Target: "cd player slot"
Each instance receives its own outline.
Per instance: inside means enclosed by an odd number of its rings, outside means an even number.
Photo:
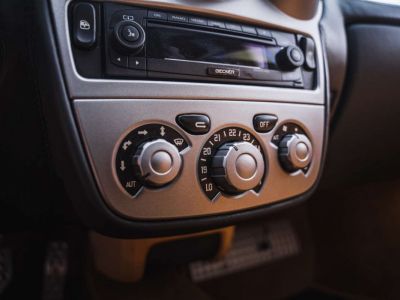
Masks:
[[[254,67],[264,69],[277,69],[275,58],[277,52],[281,50],[281,47],[256,39],[234,36],[226,34],[196,30],[179,27],[156,24],[149,22],[147,28],[148,35],[147,50],[147,55],[148,59],[165,59],[197,63],[208,63],[249,67]]]
[[[153,59],[149,58],[147,62],[147,67],[148,71],[179,74],[186,75],[191,75],[205,77],[216,77],[228,79],[250,80],[265,81],[283,81],[281,72],[274,70],[263,69],[259,68],[225,64],[221,64],[206,62],[198,62],[181,60],[171,59]],[[209,71],[214,70],[214,73]]]

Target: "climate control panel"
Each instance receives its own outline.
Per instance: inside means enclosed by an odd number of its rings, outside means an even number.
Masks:
[[[265,177],[268,173],[268,161],[263,149],[262,144],[254,134],[244,128],[231,126],[223,128],[210,135],[200,151],[197,169],[199,183],[204,193],[210,201],[216,201],[221,194],[235,196],[251,190],[257,193],[261,188]],[[190,148],[185,138],[173,128],[164,124],[150,123],[138,127],[127,134],[119,144],[115,162],[115,168],[121,188],[134,198],[145,188],[159,188],[167,185],[177,178],[182,166],[182,158],[181,153]],[[278,128],[270,141],[277,146],[277,157],[283,170],[290,173],[300,170],[307,172],[312,160],[312,145],[301,126],[293,123],[285,123]],[[200,131],[194,131],[195,127],[207,128],[204,121],[197,120],[207,119],[209,125],[209,119],[206,115],[186,114],[176,117],[177,123],[187,131],[197,135]],[[263,131],[257,121],[260,117],[259,115],[254,117],[253,123],[259,131]],[[268,121],[260,121],[267,122],[263,126],[270,127]],[[185,122],[181,121],[186,118]]]
[[[323,106],[231,101],[161,100],[76,100],[74,104],[84,139],[100,189],[108,205],[117,212],[129,218],[143,219],[178,218],[190,216],[204,216],[242,210],[270,204],[297,196],[308,191],[316,181],[321,161],[324,113]]]

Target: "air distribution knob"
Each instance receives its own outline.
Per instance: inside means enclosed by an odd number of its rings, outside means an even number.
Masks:
[[[217,151],[212,160],[212,174],[211,176],[217,185],[224,191],[228,193],[240,193],[254,188],[259,185],[264,175],[265,169],[265,165],[263,157],[260,151],[250,143],[246,142],[231,142],[222,145]]]
[[[287,46],[278,52],[276,58],[278,64],[281,69],[285,71],[290,71],[295,69],[303,65],[305,60],[304,55],[302,51],[299,47],[295,46]]]
[[[279,144],[278,154],[281,165],[287,172],[293,172],[307,167],[311,163],[313,152],[312,145],[310,141],[306,135],[302,134],[288,134],[284,136]]]
[[[162,139],[157,139],[157,140],[146,142],[139,147],[133,158],[133,163],[138,176],[147,185],[154,187],[159,187],[167,184],[175,179],[179,173],[182,165],[182,160],[177,148],[170,143]]]
[[[135,54],[139,52],[144,46],[146,38],[144,29],[141,25],[136,22],[132,21],[121,21],[115,25],[113,35],[113,41],[115,46],[118,50],[128,54]]]

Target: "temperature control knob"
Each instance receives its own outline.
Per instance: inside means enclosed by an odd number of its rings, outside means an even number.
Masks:
[[[174,180],[177,176],[181,168],[182,160],[177,148],[173,145],[165,140],[161,139],[157,139],[157,140],[146,142],[138,148],[133,158],[133,163],[138,177],[147,184],[154,187],[160,187]]]
[[[229,142],[222,145],[217,151],[212,160],[212,172],[211,176],[217,185],[224,191],[228,193],[238,193],[253,189],[254,188],[259,185],[264,175],[265,169],[264,159],[260,151],[249,142]]]
[[[141,25],[133,21],[122,21],[115,25],[113,35],[114,40],[114,44],[118,50],[127,53],[131,54],[135,54],[139,52],[144,46],[145,42],[145,32]]]
[[[285,170],[289,172],[293,172],[308,167],[311,162],[313,153],[312,145],[310,141],[305,134],[286,134],[282,139],[279,144],[279,148],[278,153],[280,162],[282,166]]]

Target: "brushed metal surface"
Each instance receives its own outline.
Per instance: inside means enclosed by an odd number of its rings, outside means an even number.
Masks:
[[[181,168],[181,158],[177,148],[168,142],[162,139],[147,142],[140,147],[139,154],[137,152],[133,158],[133,162],[140,171],[140,177],[145,180],[145,182],[155,186],[161,186],[170,182],[177,176]]]
[[[109,207],[119,214],[129,218],[140,219],[161,219],[203,216],[236,211],[268,204],[301,194],[309,190],[317,178],[322,154],[324,127],[324,106],[320,105],[293,104],[266,102],[189,100],[153,100],[139,99],[131,100],[111,99],[107,100],[97,99],[86,100],[80,99],[73,102],[82,135],[100,191]],[[197,163],[201,148],[212,133],[226,126],[241,126],[258,137],[269,163],[265,181],[259,192],[250,191],[238,196],[221,196],[214,202],[209,201],[200,187],[197,172]],[[152,122],[163,123],[177,130],[189,141],[190,146],[182,155],[183,165],[180,177],[169,185],[160,189],[145,189],[135,198],[130,197],[121,187],[116,176],[115,165],[116,148],[123,137],[135,127]],[[254,131],[252,122],[254,115],[264,113],[277,115],[279,119],[276,128],[287,122],[295,122],[304,128],[313,145],[313,160],[306,175],[301,171],[290,174],[284,171],[280,165],[276,146],[270,142],[275,130],[262,134]],[[196,113],[209,115],[211,122],[211,131],[205,135],[188,135],[175,124],[176,116],[184,113]]]
[[[234,143],[228,143],[230,146],[223,145],[213,158],[212,169],[217,169],[218,171],[217,176],[211,175],[215,181],[220,181],[222,178],[222,188],[226,191],[225,185],[228,189],[232,189],[236,191],[245,191],[250,190],[259,185],[264,175],[265,167],[266,164],[260,151],[249,142],[238,142]],[[219,154],[222,148],[223,155]],[[224,169],[222,174],[219,169]]]
[[[280,143],[281,150],[283,148],[288,150],[280,153],[280,159],[283,160],[284,164],[290,166],[289,170],[296,170],[304,168],[308,166],[312,159],[313,152],[313,148],[311,143],[305,135],[301,134],[291,134],[286,137]]]

